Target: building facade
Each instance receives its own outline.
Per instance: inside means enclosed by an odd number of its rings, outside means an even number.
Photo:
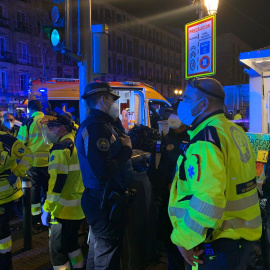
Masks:
[[[173,97],[176,89],[183,90],[185,86],[184,73],[184,32],[179,29],[164,30],[147,23],[101,0],[92,0],[92,24],[109,24],[109,55],[108,59],[109,75],[98,78],[107,81],[140,81],[150,84],[165,97]],[[54,3],[50,0],[0,0],[0,95],[27,95],[29,78],[42,78],[46,80],[53,78],[78,78],[78,70],[77,63],[65,56],[54,52],[48,39],[42,30],[42,25],[46,24],[51,25],[50,12]],[[217,72],[215,77],[224,85],[243,84],[248,83],[248,75],[243,72],[243,68],[239,64],[238,58],[240,52],[249,51],[253,49],[233,34],[224,34],[217,37]],[[74,15],[73,47],[76,54],[77,42],[77,19]],[[76,5],[73,12],[76,13]]]
[[[108,81],[141,81],[149,84],[165,96],[171,96],[176,88],[184,88],[183,51],[184,40],[183,36],[178,36],[169,32],[141,22],[134,17],[104,2],[98,1],[92,3],[92,23],[107,23],[109,27],[109,75],[101,79]],[[78,78],[78,70],[77,63],[63,55],[53,52],[49,40],[42,31],[42,25],[46,24],[50,25],[50,11],[53,5],[52,1],[40,0],[0,0],[0,95],[27,95],[29,79],[38,77],[46,79],[57,78]],[[77,43],[75,39],[74,46],[76,50]],[[73,36],[76,39],[76,32]]]
[[[235,85],[248,84],[249,80],[248,74],[244,72],[244,68],[239,63],[239,56],[241,52],[247,52],[253,49],[247,44],[232,33],[228,33],[217,36],[217,44],[216,48],[217,52],[216,51],[217,58],[216,56],[217,71],[214,77],[218,80],[225,86],[231,85]]]

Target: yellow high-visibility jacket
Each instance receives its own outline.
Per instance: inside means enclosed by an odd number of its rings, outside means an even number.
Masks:
[[[70,133],[61,138],[60,142],[54,145],[50,151],[49,166],[48,168],[50,176],[47,197],[43,207],[46,212],[51,212],[53,218],[59,218],[69,220],[79,220],[85,218],[81,206],[81,198],[84,190],[77,152],[72,133]]]
[[[17,177],[22,177],[25,176],[27,170],[32,166],[33,162],[33,155],[28,147],[27,147],[17,139],[5,132],[0,131],[0,140],[2,147],[1,151],[0,170],[0,205],[1,205],[14,200],[22,196],[22,187],[20,179],[18,178],[14,185],[10,185],[7,179],[9,175],[13,172]],[[20,161],[17,166],[16,160],[19,159]]]
[[[261,236],[262,227],[261,224],[261,215],[258,200],[256,185],[256,178],[255,159],[253,151],[248,138],[240,126],[236,125],[225,118],[224,114],[220,112],[216,112],[192,130],[188,131],[191,140],[185,152],[178,158],[176,174],[171,189],[169,204],[169,213],[173,228],[171,239],[173,243],[186,249],[190,249],[205,241],[213,241],[220,238],[240,239],[241,238],[251,241],[258,240]]]
[[[34,162],[33,166],[36,167],[44,167],[48,166],[49,150],[51,149],[52,145],[52,144],[49,145],[45,144],[42,135],[41,126],[40,122],[44,115],[42,112],[34,112],[31,118],[25,120],[19,130],[19,132],[17,138],[22,142],[28,146],[34,155]]]

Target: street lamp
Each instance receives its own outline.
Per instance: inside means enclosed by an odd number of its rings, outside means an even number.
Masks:
[[[192,5],[197,5],[197,13],[199,13],[199,17],[200,19],[204,17],[204,14],[206,10],[210,16],[211,15],[217,12],[219,1],[220,0],[188,0],[189,4]]]
[[[213,14],[217,13],[218,6],[219,4],[219,0],[204,0],[204,4],[207,9],[209,15],[213,15]]]
[[[181,96],[183,94],[183,90],[178,90],[177,88],[174,92],[175,95],[177,96]]]

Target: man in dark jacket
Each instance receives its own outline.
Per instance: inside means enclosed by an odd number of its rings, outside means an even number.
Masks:
[[[133,178],[133,171],[131,162],[132,148],[130,138],[124,134],[119,117],[119,109],[116,100],[120,97],[114,94],[108,83],[91,83],[85,87],[85,92],[83,96],[90,110],[90,114],[81,125],[77,134],[76,143],[78,154],[85,190],[82,197],[82,207],[88,223],[91,227],[89,252],[87,264],[87,270],[120,270],[120,259],[122,242],[125,230],[125,192]]]
[[[168,255],[168,270],[185,270],[184,260],[177,248],[171,241],[170,236],[172,232],[172,226],[168,214],[168,204],[169,200],[170,186],[173,180],[176,170],[177,160],[182,150],[185,146],[185,144],[189,141],[189,137],[187,133],[187,126],[183,125],[177,115],[177,108],[181,99],[179,99],[172,103],[171,114],[168,120],[169,128],[169,132],[163,137],[162,144],[161,157],[157,172],[157,182],[156,186],[157,196],[159,207],[159,220],[163,233],[164,242],[166,246]]]

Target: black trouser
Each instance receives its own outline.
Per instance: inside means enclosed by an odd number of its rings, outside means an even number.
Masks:
[[[168,194],[163,196],[163,200],[162,205],[159,206],[159,214],[158,216],[160,225],[161,225],[163,235],[163,240],[165,244],[167,250],[168,258],[168,270],[185,270],[185,261],[178,249],[176,245],[173,244],[170,237],[173,229],[168,213],[168,212],[169,192]]]
[[[90,241],[88,258],[87,263],[87,270],[120,270],[120,262],[122,247],[122,243],[124,235],[125,229],[125,209],[124,204],[118,214],[117,219],[111,220],[109,219],[111,207],[104,209],[100,209],[101,191],[97,190],[89,189],[85,189],[82,198],[82,207],[88,223],[91,227],[90,236]]]
[[[78,242],[78,237],[79,237],[78,233],[82,220],[69,220],[57,219],[58,224],[52,224],[50,228],[51,228],[51,233],[49,241],[49,248],[51,260],[53,266],[62,266],[67,264],[71,261],[73,268],[71,269],[82,269],[84,265],[83,260],[82,254]]]
[[[0,205],[0,269],[3,270],[7,270],[12,269],[11,248],[12,248],[11,241],[11,234],[9,226],[9,223],[11,216],[14,203],[13,204],[13,201],[5,204]]]
[[[270,269],[270,213],[267,213],[267,215],[265,219],[265,225],[264,223],[265,229],[264,233],[265,237],[265,241],[264,241],[266,249],[261,251],[264,253],[262,254],[265,255],[264,262],[265,260],[265,265],[266,269]]]
[[[48,190],[48,184],[50,176],[49,175],[48,171],[48,167],[32,167],[28,172],[28,173],[31,178],[32,187],[31,188],[31,199],[32,219],[32,224],[35,225],[41,222],[41,191],[42,193],[42,190],[45,197]]]
[[[198,270],[247,270],[248,268],[255,260],[256,253],[255,252],[255,242],[243,240],[235,240],[222,238],[212,242],[210,246],[205,248],[207,249],[200,257],[204,262],[204,264],[199,264]],[[202,244],[201,246],[200,244],[199,249],[204,249]],[[193,269],[189,264],[188,269]],[[207,257],[207,253],[211,254]]]

